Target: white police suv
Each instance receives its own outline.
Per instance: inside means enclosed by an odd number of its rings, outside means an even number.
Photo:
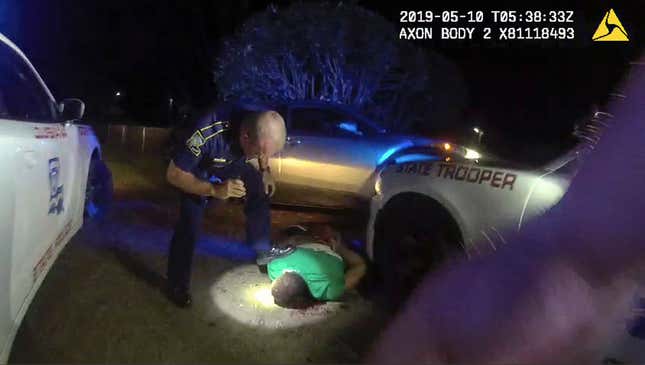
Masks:
[[[110,172],[102,162],[99,142],[90,127],[77,124],[84,111],[84,105],[79,99],[68,99],[58,103],[25,55],[9,40],[0,33],[0,290],[3,294],[0,298],[0,363],[6,363],[17,330],[36,292],[52,264],[65,245],[83,224],[84,217],[89,218],[99,217],[104,214],[111,196],[112,189]]]
[[[465,148],[446,142],[427,148],[400,150],[379,173],[375,185],[376,195],[372,198],[366,250],[369,257],[376,263],[385,285],[387,296],[396,303],[407,296],[425,272],[441,262],[456,256],[472,256],[483,250],[494,250],[506,243],[505,235],[514,230],[520,229],[526,221],[542,213],[557,203],[565,193],[583,158],[592,149],[609,117],[608,113],[597,112],[592,119],[574,133],[581,142],[568,152],[541,168],[524,168],[481,155],[472,149],[465,153],[454,153]]]

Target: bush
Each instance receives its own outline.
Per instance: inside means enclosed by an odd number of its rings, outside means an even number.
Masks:
[[[282,10],[272,7],[249,18],[234,35],[225,40],[217,59],[214,75],[220,97],[225,100],[244,100],[255,103],[281,104],[294,101],[313,100],[343,104],[357,109],[392,129],[405,129],[430,106],[429,64],[427,54],[406,41],[398,41],[398,30],[382,16],[356,5],[321,3],[296,3]]]

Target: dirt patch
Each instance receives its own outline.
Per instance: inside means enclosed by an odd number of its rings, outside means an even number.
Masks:
[[[285,309],[274,304],[270,291],[270,281],[266,274],[262,274],[255,265],[242,265],[234,268],[221,275],[211,288],[210,293],[213,301],[217,308],[232,318],[247,326],[275,329],[283,329],[305,327],[312,324],[324,322],[348,322],[352,318],[360,317],[360,308],[365,308],[371,306],[354,293],[348,293],[341,301],[322,303],[317,304],[304,309]]]

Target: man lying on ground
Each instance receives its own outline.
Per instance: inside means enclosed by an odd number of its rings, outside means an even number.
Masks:
[[[267,272],[273,283],[272,288],[272,294],[277,305],[288,308],[302,308],[310,305],[317,301],[334,301],[339,299],[345,291],[356,287],[366,272],[366,264],[362,257],[344,245],[340,233],[328,226],[318,224],[307,227],[301,226],[293,226],[286,229],[279,243],[280,246],[291,246],[296,247],[291,254],[271,260],[267,266]]]

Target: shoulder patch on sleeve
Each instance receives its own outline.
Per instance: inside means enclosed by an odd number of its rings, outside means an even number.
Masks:
[[[222,127],[227,129],[229,121],[217,121],[215,122],[214,122],[201,128],[200,131],[207,131],[207,130],[215,128],[215,130],[218,130],[222,128]]]
[[[227,131],[229,127],[229,121],[218,121],[204,127],[199,130],[205,142],[223,132]]]
[[[196,156],[200,156],[201,152],[201,148],[206,142],[206,140],[201,132],[201,130],[198,130],[187,140],[186,145],[191,152]]]

